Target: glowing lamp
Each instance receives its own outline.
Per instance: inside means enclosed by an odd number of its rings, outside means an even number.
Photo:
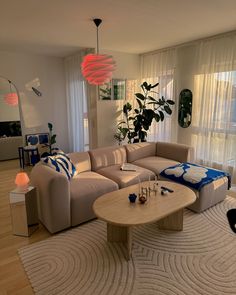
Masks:
[[[9,92],[11,93],[7,93],[4,97],[4,99],[5,103],[11,106],[15,106],[18,105],[18,97],[17,93],[13,92]]]
[[[115,63],[112,57],[112,56],[104,54],[89,54],[85,56],[83,61],[81,65],[82,73],[85,78],[88,82],[89,84],[96,85],[101,85],[105,83],[110,81],[112,76],[112,73],[115,69]]]
[[[28,188],[29,179],[28,175],[24,172],[20,172],[18,173],[17,174],[15,179],[15,183],[17,186],[17,190],[23,192],[21,191],[26,191]]]
[[[94,22],[97,28],[97,53],[95,54],[89,54],[85,56],[82,63],[81,64],[81,70],[84,77],[88,82],[89,84],[96,85],[102,85],[110,81],[112,76],[112,73],[115,69],[115,62],[112,57],[111,55],[103,54],[99,54],[98,37],[98,28],[102,21],[101,19],[93,19]]]

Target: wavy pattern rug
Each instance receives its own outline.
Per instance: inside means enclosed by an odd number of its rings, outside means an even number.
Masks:
[[[162,231],[157,229],[156,225],[152,224],[139,227],[134,230],[134,240],[132,258],[128,263],[124,257],[124,250],[121,245],[114,244],[110,246],[106,241],[106,224],[100,220],[93,221],[19,250],[20,256],[27,274],[36,294],[48,294],[105,295],[147,295],[151,294],[160,295],[209,295],[236,294],[236,236],[229,227],[226,215],[227,209],[236,208],[236,199],[227,196],[226,200],[201,214],[197,214],[185,209],[184,224],[184,230],[180,232]]]

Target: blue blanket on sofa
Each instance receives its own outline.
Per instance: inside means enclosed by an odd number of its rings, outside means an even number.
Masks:
[[[177,164],[177,165],[169,167],[163,170],[160,174],[162,176],[169,179],[180,183],[193,188],[200,191],[202,187],[208,184],[213,181],[223,177],[227,177],[228,179],[228,190],[231,186],[231,179],[230,174],[223,171],[218,170],[186,162],[186,163]]]

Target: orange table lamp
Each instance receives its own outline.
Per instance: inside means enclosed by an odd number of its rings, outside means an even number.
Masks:
[[[30,181],[28,176],[27,173],[23,172],[19,172],[19,174],[18,172],[15,179],[15,183],[17,186],[18,191],[26,191],[28,188],[29,181]]]

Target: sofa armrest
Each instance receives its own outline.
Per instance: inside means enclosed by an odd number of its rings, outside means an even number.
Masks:
[[[33,185],[37,188],[38,196],[39,219],[51,233],[55,233],[71,226],[70,199],[70,185],[69,181],[67,177],[55,171],[51,168],[46,166],[39,163],[32,169],[31,176],[31,181]]]
[[[156,155],[160,157],[164,157],[165,158],[174,160],[182,163],[183,162],[193,162],[194,160],[194,148],[190,146],[182,144],[174,143],[161,142],[157,142],[157,146]]]

